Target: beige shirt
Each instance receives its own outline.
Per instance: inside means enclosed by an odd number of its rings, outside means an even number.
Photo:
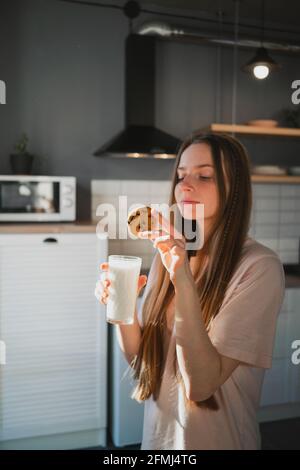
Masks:
[[[220,354],[239,360],[244,363],[239,365],[227,380],[214,394],[219,406],[219,410],[210,410],[193,406],[186,409],[182,385],[178,383],[173,375],[173,359],[176,346],[176,339],[173,325],[167,346],[167,354],[160,393],[156,403],[151,397],[145,401],[144,414],[143,437],[141,448],[146,450],[255,449],[260,449],[260,435],[256,415],[259,404],[265,369],[270,368],[272,364],[272,355],[276,329],[277,317],[283,301],[285,288],[285,280],[283,268],[279,258],[275,252],[251,238],[247,237],[243,249],[241,258],[227,289],[220,311],[213,321],[208,334],[212,342]],[[143,298],[144,299],[152,282],[155,282],[153,271],[150,270],[148,281]],[[139,324],[143,326],[142,302],[138,314]],[[168,308],[174,308],[173,301]]]

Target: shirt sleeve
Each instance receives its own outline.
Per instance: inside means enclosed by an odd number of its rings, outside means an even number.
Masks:
[[[252,263],[246,271],[227,302],[220,310],[212,322],[209,332],[210,339],[220,354],[250,364],[255,367],[270,368],[272,364],[272,356],[276,330],[277,318],[283,302],[285,290],[285,279],[283,267],[278,256],[267,255]]]

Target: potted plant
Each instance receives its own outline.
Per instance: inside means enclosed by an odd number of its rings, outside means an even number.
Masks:
[[[282,126],[285,127],[296,128],[300,128],[300,109],[283,109],[278,113],[281,123]]]
[[[12,172],[14,174],[31,174],[31,171],[33,159],[33,155],[32,155],[27,152],[28,138],[24,132],[16,144],[14,148],[15,148],[16,153],[10,155],[10,160]]]

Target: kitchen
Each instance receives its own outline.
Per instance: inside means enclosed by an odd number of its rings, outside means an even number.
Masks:
[[[98,204],[118,204],[120,195],[127,196],[128,206],[137,202],[144,204],[167,203],[174,158],[165,158],[174,152],[178,143],[195,128],[233,134],[245,144],[251,158],[253,198],[251,236],[277,252],[284,266],[286,275],[286,295],[278,321],[272,368],[266,373],[259,415],[264,449],[296,448],[295,431],[300,419],[300,367],[292,362],[292,344],[300,338],[299,297],[300,177],[297,156],[300,149],[299,104],[297,100],[299,73],[299,6],[297,2],[275,1],[181,1],[101,2],[45,0],[3,1],[0,20],[1,82],[5,84],[5,99],[0,104],[1,168],[0,184],[16,179],[42,182],[40,174],[56,188],[56,208],[60,199],[66,201],[61,218],[56,210],[44,213],[41,204],[31,220],[20,210],[9,216],[11,193],[1,193],[0,229],[1,277],[0,345],[5,361],[0,362],[0,449],[107,449],[140,448],[144,406],[130,399],[132,383],[127,374],[127,364],[118,346],[114,327],[105,322],[105,307],[97,302],[93,292],[100,265],[111,253],[142,257],[142,273],[148,273],[155,250],[148,241],[96,236]],[[267,78],[259,80],[241,68],[257,53],[262,37],[275,64]],[[33,155],[25,169],[17,166],[25,162],[9,156],[27,153]],[[150,126],[157,141],[152,141],[141,128],[134,134],[134,126]],[[149,158],[148,137],[152,147],[160,147]]]

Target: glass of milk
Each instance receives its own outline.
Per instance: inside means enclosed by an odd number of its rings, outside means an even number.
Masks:
[[[109,323],[118,324],[133,324],[137,297],[138,281],[140,273],[142,261],[140,257],[121,255],[109,255],[108,260],[109,269],[108,270],[108,278],[111,282],[109,289],[109,295],[107,303],[106,318]]]

